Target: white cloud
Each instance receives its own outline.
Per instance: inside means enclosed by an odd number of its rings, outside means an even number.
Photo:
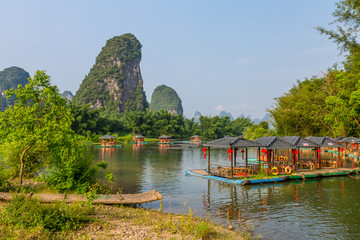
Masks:
[[[225,110],[225,107],[222,105],[218,105],[216,106],[215,106],[214,110],[221,111]]]

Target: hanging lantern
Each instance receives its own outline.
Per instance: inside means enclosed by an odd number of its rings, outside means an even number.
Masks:
[[[351,143],[351,148],[353,151],[354,144],[355,143]]]
[[[298,156],[298,152],[299,153],[297,149],[296,149],[293,151],[295,156],[295,162],[297,162],[298,158],[297,160]]]
[[[244,160],[244,154],[245,150],[243,149],[241,150],[242,154],[242,160]]]
[[[341,153],[341,157],[343,157],[344,148],[342,148],[340,149]]]
[[[261,151],[263,154],[262,159],[265,160],[265,153],[268,151],[266,149],[262,149]]]
[[[204,153],[204,159],[206,159],[206,154],[207,148],[205,146],[202,150]]]
[[[233,152],[233,150],[231,148],[227,150],[227,152],[229,155],[229,161],[231,161],[231,155]]]
[[[316,151],[318,151],[318,156],[320,160],[321,157],[320,152],[321,154],[321,149],[320,148]]]

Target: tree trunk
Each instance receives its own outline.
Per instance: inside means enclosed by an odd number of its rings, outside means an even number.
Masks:
[[[23,152],[21,156],[21,164],[20,169],[19,184],[21,188],[22,183],[22,179],[24,167],[24,156],[27,150],[28,151],[32,146],[31,144],[30,146],[26,148]]]

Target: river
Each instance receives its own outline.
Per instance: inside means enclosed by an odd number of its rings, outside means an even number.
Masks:
[[[95,156],[95,160],[108,162],[108,170],[113,173],[114,181],[109,185],[115,190],[121,189],[122,193],[132,193],[148,191],[154,189],[162,194],[163,211],[174,213],[188,213],[190,208],[197,216],[204,217],[209,216],[215,222],[225,225],[254,227],[254,236],[260,235],[265,239],[360,239],[360,177],[355,175],[348,177],[334,177],[301,181],[294,181],[283,183],[262,185],[242,186],[231,185],[211,180],[185,175],[184,170],[207,168],[207,161],[204,157],[201,146],[195,146],[188,144],[175,144],[164,146],[153,144],[145,144],[143,145],[125,145],[121,148],[104,149],[93,146],[89,147]],[[211,162],[217,164],[229,164],[228,155],[224,149],[211,149]],[[141,207],[155,209],[160,209],[160,201],[144,204]],[[255,157],[254,153],[250,151],[250,157]],[[104,170],[99,175],[104,176]],[[351,164],[350,160],[347,165]],[[237,157],[241,160],[241,156]]]

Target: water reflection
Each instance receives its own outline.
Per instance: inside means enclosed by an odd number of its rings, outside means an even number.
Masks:
[[[238,186],[185,175],[184,170],[191,169],[206,168],[208,160],[203,158],[202,148],[188,145],[168,145],[164,148],[154,144],[141,145],[143,146],[125,145],[123,149],[114,147],[112,151],[95,149],[99,161],[103,160],[109,162],[109,169],[114,175],[115,181],[112,186],[122,186],[125,192],[138,192],[156,189],[164,196],[163,203],[165,211],[176,213],[182,213],[185,205],[193,210],[196,215],[205,217],[209,215],[212,220],[227,225],[249,224],[255,226],[255,234],[261,234],[266,239],[353,239],[360,238],[360,224],[358,220],[360,216],[360,196],[358,192],[360,181],[359,176],[337,177],[332,177],[320,179],[299,180],[278,184],[270,184]],[[211,163],[228,164],[228,154],[222,149],[211,149]],[[155,202],[142,205],[144,207],[158,209],[160,202]],[[304,157],[311,157],[312,151],[304,151]],[[322,152],[322,157],[331,158],[331,154]],[[249,157],[256,157],[256,152],[249,151]],[[348,160],[346,164],[351,167],[352,160]],[[241,152],[238,158],[241,162]]]

